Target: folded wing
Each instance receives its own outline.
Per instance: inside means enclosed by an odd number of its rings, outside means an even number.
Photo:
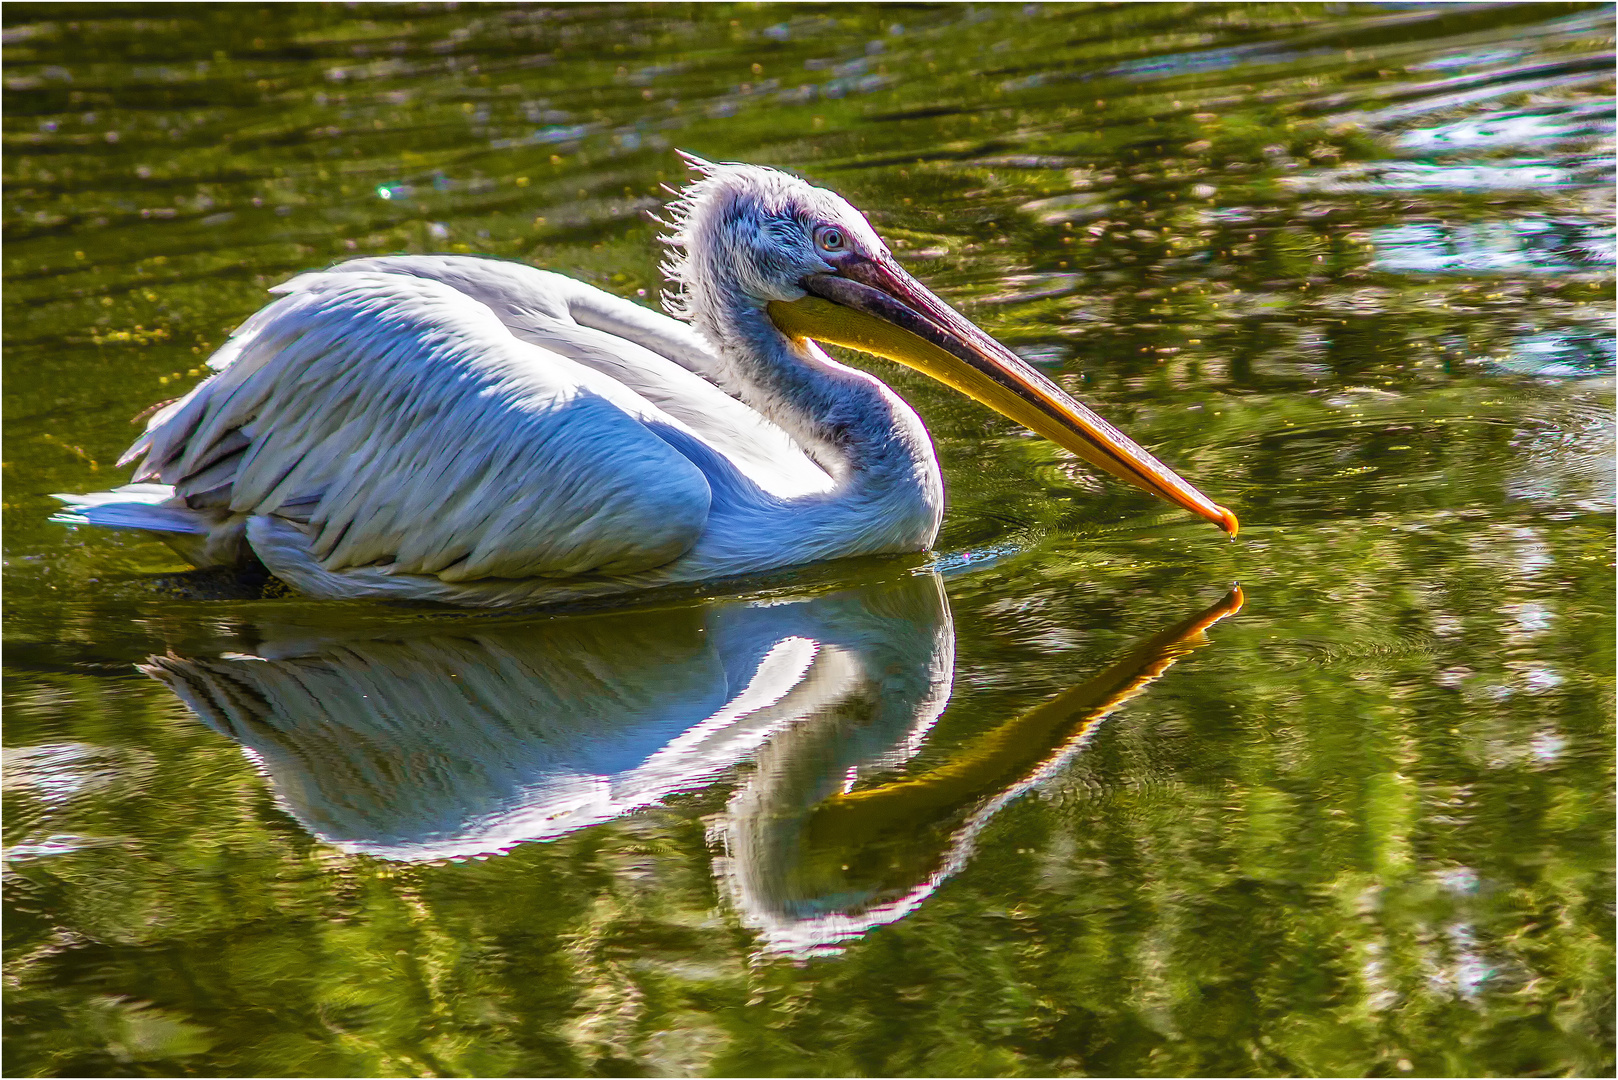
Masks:
[[[350,271],[302,275],[278,289],[286,294],[247,321],[212,361],[219,373],[156,416],[124,460],[143,459],[136,478],[170,484],[189,506],[280,516],[302,524],[326,570],[379,564],[394,572],[434,574],[445,580],[635,572],[661,565],[689,550],[705,528],[711,495],[703,473],[657,434],[682,424],[627,385],[552,349],[515,336],[489,306],[441,281],[395,273]]]
[[[439,281],[488,307],[515,338],[557,352],[616,381],[679,422],[771,495],[787,498],[831,490],[835,481],[780,428],[719,388],[726,381],[723,363],[690,325],[576,280],[521,263],[458,255],[362,257],[331,268],[333,273],[393,273]]]

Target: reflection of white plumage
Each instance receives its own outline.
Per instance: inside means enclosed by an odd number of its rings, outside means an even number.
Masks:
[[[1060,773],[1108,714],[1135,697],[1243,602],[1239,591],[1135,646],[1103,671],[1052,699],[914,763],[951,695],[956,633],[939,576],[904,574],[821,595],[704,603],[521,622],[395,620],[370,627],[278,625],[276,608],[237,643],[247,653],[151,656],[141,669],[171,689],[204,723],[248,748],[286,809],[315,836],[346,851],[409,862],[491,854],[610,821],[728,776],[735,784],[723,810],[708,818],[716,874],[740,918],[768,949],[807,956],[907,915],[966,864],[988,821],[1032,787]]]
[[[502,852],[524,841],[552,838],[635,811],[731,771],[787,728],[809,724],[822,732],[821,753],[800,755],[790,766],[806,791],[835,790],[850,773],[889,769],[913,753],[949,698],[955,638],[942,583],[936,575],[902,575],[894,580],[807,598],[720,602],[501,625],[415,623],[373,631],[257,623],[239,651],[217,656],[152,655],[141,669],[170,688],[209,726],[248,747],[274,784],[282,805],[319,838],[345,850],[407,862]]]
[[[939,468],[921,419],[881,381],[831,360],[811,339],[845,344],[912,364],[1056,440],[1090,462],[1234,531],[1235,519],[947,306],[901,269],[861,214],[835,195],[769,169],[692,162],[703,174],[672,208],[674,305],[690,326],[564,277],[514,263],[455,256],[366,258],[293,279],[209,361],[219,373],[156,415],[124,460],[141,460],[135,484],[115,492],[64,497],[74,508],[63,520],[158,531],[203,566],[241,558],[244,544],[284,581],[314,596],[406,596],[485,606],[551,600],[731,576],[835,557],[923,550],[936,537],[944,502]]]

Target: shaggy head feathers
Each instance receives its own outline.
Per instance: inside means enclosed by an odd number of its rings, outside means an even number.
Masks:
[[[848,249],[872,257],[887,256],[887,249],[863,215],[841,197],[788,174],[765,167],[735,163],[715,164],[682,152],[681,156],[697,175],[666,208],[668,234],[662,239],[671,251],[661,267],[671,285],[664,293],[664,305],[673,316],[691,321],[713,337],[740,307],[758,308],[773,300],[792,301],[805,295],[798,283],[805,275],[832,270],[817,250],[814,233],[821,225],[834,224],[845,232]]]

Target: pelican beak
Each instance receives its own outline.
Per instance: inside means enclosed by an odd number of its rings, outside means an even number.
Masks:
[[[799,282],[809,295],[793,302],[773,301],[767,306],[772,322],[788,336],[844,346],[891,359],[921,371],[1066,448],[1090,464],[1212,522],[1234,537],[1239,523],[1231,510],[1219,506],[1086,406],[1074,400],[1055,383],[951,308],[889,258],[848,260],[836,273],[812,274]]]

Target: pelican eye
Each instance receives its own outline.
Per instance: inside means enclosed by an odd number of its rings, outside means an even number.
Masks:
[[[831,226],[824,226],[816,232],[816,241],[819,247],[826,251],[841,251],[845,249],[847,243],[845,234],[841,229]]]

